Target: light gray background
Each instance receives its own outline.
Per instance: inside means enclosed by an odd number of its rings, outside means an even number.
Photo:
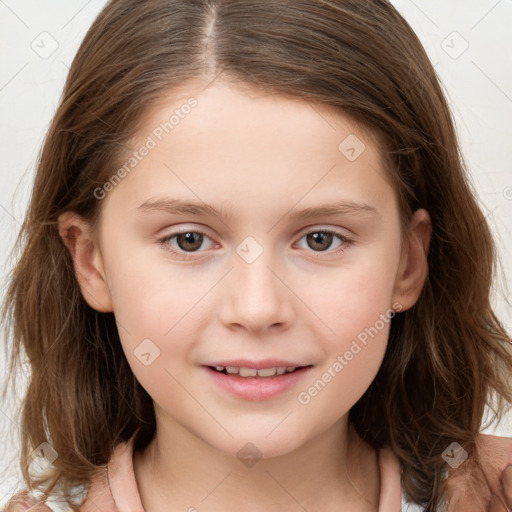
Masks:
[[[512,219],[512,66],[510,55],[512,44],[512,0],[394,0],[394,4],[410,23],[422,41],[441,79],[452,106],[464,152],[474,185],[498,241],[504,274],[497,286],[494,302],[498,314],[508,330],[512,332],[512,308],[506,301],[512,278],[512,236],[510,227]],[[74,55],[86,31],[104,4],[105,0],[0,0],[0,40],[2,51],[0,55],[0,263],[2,267],[2,298],[6,283],[5,275],[13,264],[8,255],[24,215],[31,188],[36,158],[45,132],[58,103],[66,75]],[[10,402],[0,404],[0,505],[17,489],[21,480],[18,467],[19,429],[12,407],[23,393],[22,387],[16,397],[12,396]],[[509,417],[499,428],[487,431],[512,437],[512,422]],[[0,350],[0,364],[5,365],[4,353]]]

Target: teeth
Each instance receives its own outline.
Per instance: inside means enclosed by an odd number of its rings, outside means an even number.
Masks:
[[[269,368],[267,369],[258,369],[257,372],[258,376],[263,377],[268,377],[276,375],[277,371],[277,368]]]
[[[258,369],[242,367],[222,366],[215,366],[215,368],[218,372],[222,372],[225,370],[227,374],[238,375],[241,377],[272,377],[276,375],[283,375],[283,374],[292,372],[298,367],[277,367],[262,369]]]
[[[239,375],[242,377],[254,377],[258,374],[259,370],[255,369],[242,367],[242,368],[239,369]]]

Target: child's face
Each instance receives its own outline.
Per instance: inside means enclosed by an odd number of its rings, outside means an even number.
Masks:
[[[319,105],[267,95],[247,95],[217,83],[202,91],[200,86],[175,95],[147,116],[134,149],[147,145],[131,172],[102,199],[102,215],[98,233],[101,251],[93,261],[106,281],[103,296],[98,282],[81,283],[92,295],[109,297],[103,309],[115,312],[122,344],[134,374],[153,399],[162,430],[196,437],[232,455],[249,441],[266,456],[285,454],[328,430],[342,427],[351,406],[362,396],[374,378],[385,353],[393,307],[399,311],[412,306],[420,290],[402,290],[409,280],[422,284],[419,249],[407,261],[401,251],[400,219],[394,192],[386,180],[377,148],[360,131]],[[250,378],[225,376],[207,366],[243,360],[264,366],[309,366],[288,376]],[[140,205],[174,200],[212,206],[228,215],[226,219],[210,214],[172,213],[162,208],[145,208]],[[334,215],[295,216],[296,212],[337,202],[350,203]],[[167,134],[161,126],[175,113],[174,126]],[[193,95],[198,104],[190,108],[180,108]],[[190,233],[161,242],[181,230]],[[279,360],[264,365],[262,360]]]

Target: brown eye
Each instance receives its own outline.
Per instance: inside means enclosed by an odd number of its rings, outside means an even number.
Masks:
[[[177,244],[179,248],[185,251],[194,251],[200,248],[203,242],[203,235],[200,233],[194,232],[190,232],[182,233],[175,235]]]
[[[328,254],[340,252],[352,241],[350,239],[342,234],[332,230],[324,229],[318,229],[315,231],[311,231],[305,234],[301,239],[305,239],[307,247],[304,247],[312,250],[315,252],[330,252]],[[333,243],[337,239],[339,240],[338,244],[331,250],[328,250],[332,247]]]
[[[189,254],[199,253],[204,252],[203,241],[208,240],[212,244],[210,237],[205,233],[201,231],[191,230],[183,230],[169,235],[159,241],[163,248],[169,251],[179,257],[185,257]]]
[[[333,239],[332,233],[326,232],[312,232],[314,233],[309,233],[306,237],[308,245],[314,250],[323,251],[327,250],[331,246]]]

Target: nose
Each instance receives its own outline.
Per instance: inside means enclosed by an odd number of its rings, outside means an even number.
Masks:
[[[270,328],[284,330],[292,324],[295,312],[293,301],[294,295],[287,285],[285,277],[275,267],[275,262],[271,258],[271,250],[265,250],[255,261],[249,262],[235,254],[233,259],[234,267],[227,277],[224,291],[220,317],[223,324],[230,328],[244,329],[253,333],[262,333]]]

